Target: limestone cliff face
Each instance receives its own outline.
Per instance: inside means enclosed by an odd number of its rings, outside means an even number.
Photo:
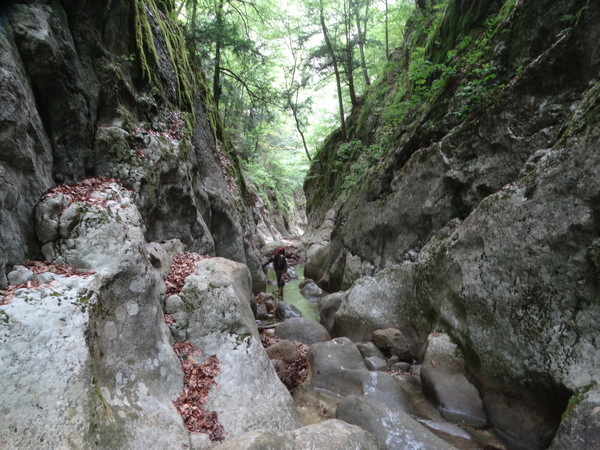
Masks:
[[[4,269],[40,255],[41,244],[34,234],[33,207],[43,192],[57,184],[73,183],[90,176],[106,176],[118,179],[137,194],[138,206],[143,217],[148,240],[181,239],[190,251],[226,257],[249,265],[257,285],[264,281],[256,248],[251,242],[255,229],[235,155],[228,151],[201,79],[193,74],[183,51],[183,39],[171,18],[170,2],[112,1],[64,1],[15,3],[1,16],[0,33],[0,160],[0,265]]]
[[[445,329],[462,349],[483,396],[490,423],[511,443],[529,448],[547,448],[559,427],[553,446],[560,448],[575,436],[587,436],[586,446],[596,446],[600,433],[596,424],[582,420],[597,406],[599,369],[597,332],[593,328],[600,320],[598,304],[598,245],[600,184],[598,90],[600,71],[600,4],[583,0],[478,1],[451,1],[438,27],[430,32],[433,41],[423,50],[414,50],[425,45],[416,25],[407,36],[407,45],[396,54],[393,67],[366,96],[363,106],[349,118],[347,142],[361,140],[360,152],[351,153],[346,168],[365,167],[359,188],[338,204],[330,242],[311,251],[305,272],[331,291],[352,288],[339,311],[360,310],[351,303],[377,302],[387,308],[386,321],[421,336],[435,329]],[[344,193],[343,185],[332,176],[336,159],[346,150],[338,134],[331,137],[311,169],[312,175],[306,185],[310,226],[317,229],[335,202],[326,192]],[[381,143],[385,150],[368,161],[368,152]],[[454,58],[463,58],[464,65],[453,65]],[[575,392],[564,415],[566,401]]]
[[[310,226],[317,228],[344,190],[343,181],[356,181],[350,174],[339,174],[340,156],[345,157],[345,170],[361,168],[360,188],[339,206],[330,252],[314,263],[322,269],[313,275],[321,277],[326,271],[330,290],[346,288],[359,273],[344,277],[346,260],[355,256],[377,268],[407,260],[425,244],[435,232],[453,218],[464,219],[486,197],[519,178],[524,165],[536,151],[551,148],[559,138],[574,109],[597,77],[600,60],[595,44],[600,31],[593,20],[598,13],[596,4],[582,0],[561,1],[487,2],[473,0],[451,2],[430,44],[421,55],[413,47],[424,45],[419,34],[424,18],[412,26],[405,46],[395,54],[392,67],[367,94],[363,105],[348,118],[349,141],[362,142],[351,151],[341,143],[340,132],[331,137],[319,154],[305,185]],[[366,166],[358,163],[368,158],[373,147],[379,147],[382,154],[375,154]],[[440,63],[439,68],[424,70],[435,63]]]

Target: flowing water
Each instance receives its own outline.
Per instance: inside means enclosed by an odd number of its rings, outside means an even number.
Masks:
[[[505,448],[492,433],[486,430],[478,430],[463,424],[459,426],[448,422],[442,417],[437,407],[427,400],[419,387],[414,386],[419,383],[409,381],[408,373],[398,382],[404,394],[405,405],[398,405],[400,410],[405,410],[420,423],[449,444],[447,448],[455,448],[459,450],[469,450],[492,449],[503,450]],[[335,417],[337,402],[324,395],[317,394],[307,387],[305,387],[294,392],[294,398],[305,425],[316,423],[326,419]],[[301,311],[304,317],[319,321],[319,313],[315,303],[310,301],[301,294],[299,284],[304,276],[304,265],[297,265],[293,267],[298,277],[287,282],[284,288],[284,300],[293,305]],[[365,385],[365,389],[370,397],[375,398],[382,395],[386,397],[389,403],[390,393],[384,390],[380,391],[378,387],[378,372],[371,372],[370,382]],[[278,290],[276,284],[275,272],[271,269],[267,273],[268,283],[267,292],[277,294]]]
[[[299,284],[304,275],[304,266],[299,264],[293,267],[297,274],[297,278],[286,282],[284,289],[284,301],[294,306],[300,310],[305,318],[307,318],[319,321],[319,313],[315,304],[304,297],[301,293],[299,288]],[[267,292],[277,295],[278,290],[275,281],[275,272],[269,268],[267,275],[268,282]]]

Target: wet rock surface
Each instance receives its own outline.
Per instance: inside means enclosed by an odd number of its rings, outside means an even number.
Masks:
[[[338,406],[336,417],[349,423],[358,425],[372,433],[385,443],[388,449],[400,450],[422,446],[428,449],[440,450],[448,448],[448,444],[432,433],[407,414],[398,409],[391,407],[385,403],[362,396],[350,395],[341,400]]]
[[[279,432],[268,430],[256,431],[246,434],[215,447],[216,450],[236,450],[240,449],[251,450],[261,450],[267,448],[277,448],[295,450],[300,450],[308,448],[320,449],[337,448],[355,448],[379,450],[385,450],[386,446],[375,436],[361,428],[342,421],[333,419],[317,424],[310,425],[288,432]]]
[[[293,317],[282,322],[276,329],[275,333],[279,338],[300,342],[307,345],[310,345],[317,342],[327,341],[331,339],[330,335],[324,327],[319,323],[313,320],[302,317]]]
[[[477,428],[485,428],[487,424],[487,418],[479,392],[476,388],[466,377],[466,367],[463,359],[456,356],[458,350],[456,345],[452,343],[447,335],[431,335],[429,339],[428,346],[420,373],[423,388],[426,393],[438,406],[442,416],[451,422],[458,423],[464,423]]]

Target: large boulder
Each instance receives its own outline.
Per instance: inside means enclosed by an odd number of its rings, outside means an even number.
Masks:
[[[390,406],[383,402],[363,396],[350,395],[339,401],[336,418],[358,426],[372,433],[385,443],[387,450],[404,450],[408,448],[423,448],[435,450],[447,450],[450,446],[406,413]]]
[[[309,384],[314,388],[323,390],[338,395],[363,394],[363,381],[368,375],[368,371],[364,363],[362,355],[354,343],[347,338],[336,338],[329,341],[316,343],[310,346],[308,351],[309,371]]]
[[[342,299],[341,303],[334,316],[334,323],[332,327],[336,335],[348,337],[354,341],[362,341],[371,340],[375,331],[381,329],[392,328],[399,329],[406,338],[410,353],[419,359],[422,357],[427,336],[432,326],[429,309],[416,294],[414,288],[414,264],[408,263],[396,266],[392,266],[382,271],[375,277],[364,277],[357,281]],[[331,300],[332,305],[337,305]]]
[[[22,386],[21,391],[38,395],[39,379],[49,374],[64,381],[57,380],[56,386],[40,396],[44,403],[53,404],[44,411],[48,427],[12,428],[11,440],[18,448],[33,440],[43,441],[47,433],[57,433],[48,439],[58,446],[67,445],[70,439],[84,443],[84,448],[94,442],[101,447],[142,449],[150,446],[189,445],[188,433],[172,404],[183,388],[180,362],[173,352],[159,300],[159,287],[147,253],[140,215],[129,192],[112,180],[90,180],[82,185],[65,187],[52,191],[40,202],[36,216],[47,259],[57,264],[66,264],[96,272],[85,289],[76,278],[60,282],[73,290],[59,289],[55,292],[25,293],[24,297],[48,301],[34,313],[28,304],[19,304],[20,294],[7,305],[9,317],[6,337],[10,339],[10,352],[14,353],[13,342],[29,341],[30,354],[54,355],[43,364],[28,366],[35,375],[14,380],[15,386]],[[39,415],[36,400],[26,400],[12,408],[6,418]],[[22,375],[31,361],[17,358],[18,370]],[[80,437],[82,422],[87,423],[87,431]],[[47,314],[49,323],[42,322],[40,314]],[[11,368],[7,376],[14,377],[18,373]],[[77,201],[70,203],[65,199],[69,194]],[[63,204],[65,209],[56,208],[55,204]],[[11,322],[10,314],[15,314],[15,322]],[[67,430],[57,430],[58,423]]]
[[[395,328],[386,328],[384,329],[373,331],[373,336],[372,338],[375,345],[389,355],[397,357],[399,361],[410,362],[414,361],[415,357],[411,351],[411,343],[407,337],[399,330]]]
[[[310,425],[291,431],[262,430],[250,432],[228,441],[214,448],[218,450],[252,450],[275,449],[298,450],[309,449],[337,449],[354,448],[374,450],[383,450],[387,448],[379,439],[372,434],[357,426],[349,424],[340,420],[331,419],[317,424]]]
[[[308,352],[309,370],[308,385],[316,391],[338,399],[348,395],[363,395],[371,399],[381,401],[395,408],[405,410],[408,406],[402,387],[397,380],[387,373],[379,371],[370,371],[365,363],[363,357],[355,344],[347,338],[336,338],[330,341],[318,343],[311,345]]]
[[[0,223],[2,223],[2,233],[0,237],[0,268],[3,273],[11,265],[23,262],[32,255],[37,253],[37,245],[34,225],[31,219],[31,213],[35,204],[43,192],[53,185],[51,168],[53,160],[51,145],[35,102],[35,97],[26,72],[23,66],[12,28],[4,15],[0,15],[0,66],[2,70],[0,74],[0,90],[3,94],[0,98],[0,182]]]
[[[276,336],[283,339],[300,342],[307,345],[311,345],[317,342],[327,341],[331,339],[329,332],[319,323],[311,319],[300,317],[290,318],[279,324],[275,331]]]
[[[561,142],[542,158],[527,176],[484,200],[470,216],[457,226],[450,236],[428,246],[422,254],[418,280],[423,297],[428,299],[442,320],[450,326],[456,342],[463,349],[467,362],[481,380],[484,403],[491,421],[511,437],[537,447],[549,445],[571,392],[598,381],[600,357],[596,349],[596,324],[600,319],[600,306],[597,301],[599,260],[597,226],[600,192],[600,180],[596,168],[600,166],[600,154],[595,151],[600,134],[597,117],[600,94],[600,83],[595,83],[575,114]],[[503,395],[507,402],[498,402]]]
[[[437,334],[429,336],[427,349],[420,373],[423,389],[432,401],[438,406],[441,413],[447,420],[457,423],[464,423],[477,428],[485,428],[487,420],[480,394],[477,389],[466,377],[464,360],[457,355],[458,349],[446,334]]]
[[[101,412],[104,393],[91,382],[94,373],[91,356],[85,338],[90,318],[89,311],[99,299],[92,286],[95,282],[94,278],[56,276],[52,278],[52,286],[46,283],[35,289],[20,288],[7,305],[0,306],[0,375],[4,387],[1,395],[3,408],[0,423],[3,444],[11,448],[38,448],[42,441],[44,446],[55,448],[66,448],[70,446],[86,448],[94,437],[90,435],[90,422],[95,413]],[[40,279],[32,276],[28,281],[35,282]]]
[[[221,258],[212,258],[200,261],[195,272],[186,278],[185,285],[180,293],[182,318],[186,339],[206,355],[216,355],[220,363],[221,374],[216,377],[218,388],[211,389],[205,408],[217,412],[219,421],[224,427],[227,439],[258,429],[289,430],[302,426],[291,395],[280,381],[261,343],[250,302],[254,299],[252,291],[252,280],[248,269],[245,265]]]

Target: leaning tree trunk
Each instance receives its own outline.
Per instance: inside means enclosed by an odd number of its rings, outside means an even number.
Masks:
[[[345,139],[346,135],[345,114],[344,112],[343,99],[340,74],[338,67],[337,60],[332,44],[330,40],[324,16],[323,2],[320,0],[320,20],[325,42],[332,61],[336,80],[338,99],[342,138]]]

